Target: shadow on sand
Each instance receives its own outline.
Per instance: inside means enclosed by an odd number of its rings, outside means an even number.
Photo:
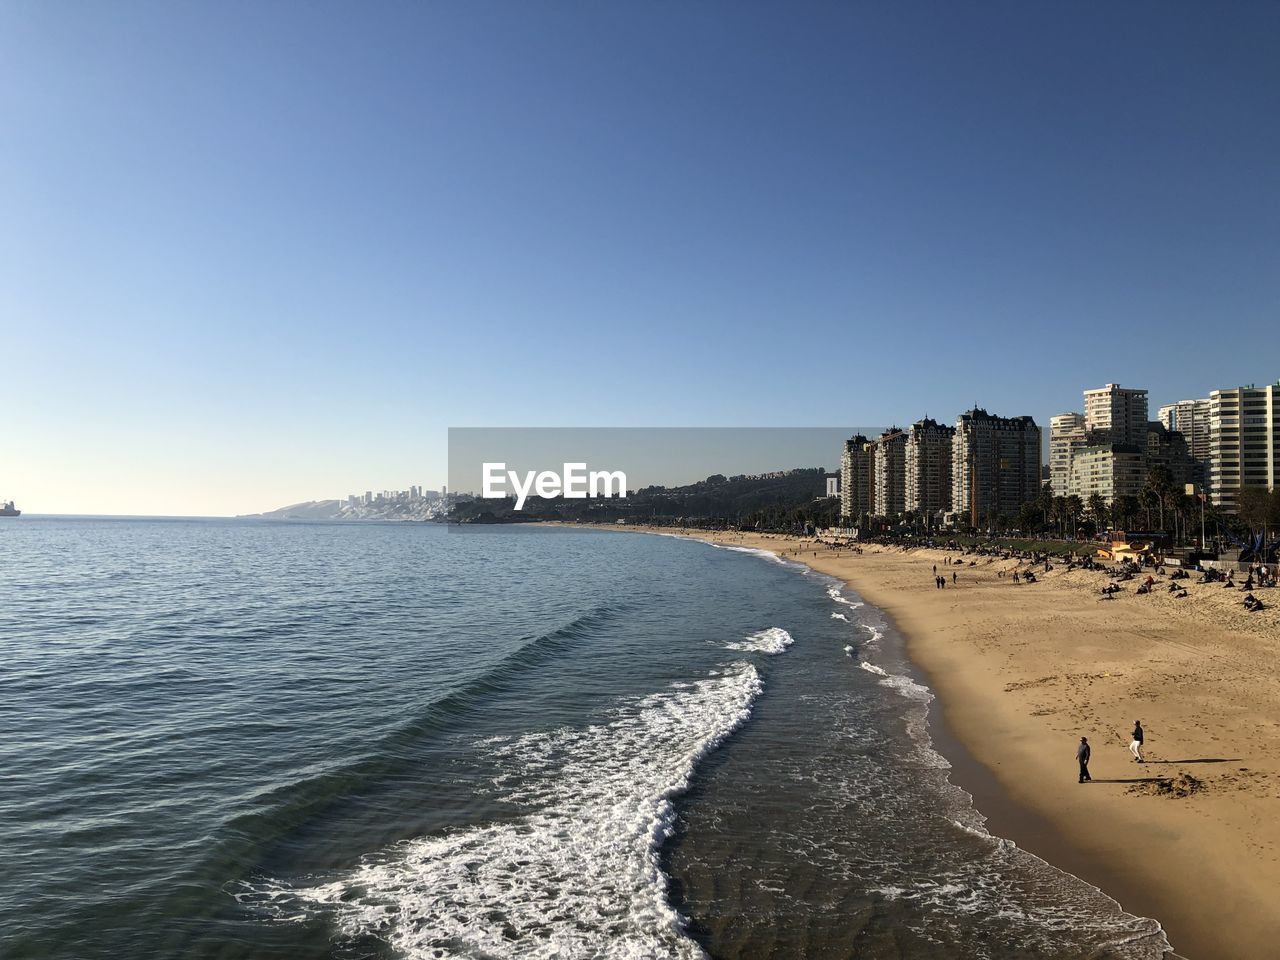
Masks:
[[[1242,762],[1243,758],[1193,758],[1195,759],[1172,760],[1157,761],[1151,760],[1144,761],[1147,765],[1162,764],[1186,764],[1209,763],[1238,762]]]

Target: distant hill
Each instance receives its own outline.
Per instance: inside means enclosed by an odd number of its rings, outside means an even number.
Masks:
[[[475,499],[453,507],[449,519],[469,523],[509,523],[547,520],[601,522],[644,522],[666,524],[685,522],[693,524],[722,522],[747,525],[780,526],[808,520],[834,521],[839,505],[833,498],[825,499],[827,473],[822,466],[781,471],[764,475],[727,477],[717,474],[695,483],[676,487],[652,486],[629,492],[626,498],[604,498],[576,500],[528,498],[522,511],[514,511],[514,500]]]
[[[567,499],[529,497],[521,511],[514,510],[514,499],[478,499],[450,494],[448,499],[400,499],[369,503],[334,500],[307,501],[244,517],[248,519],[287,520],[382,520],[453,521],[465,523],[509,523],[551,521],[612,523],[617,522],[702,525],[739,524],[753,527],[784,528],[808,521],[831,526],[838,513],[838,501],[825,497],[826,471],[821,466],[754,475],[725,476],[717,474],[691,484],[673,487],[652,486],[629,492],[626,498]]]
[[[439,496],[415,497],[401,494],[393,499],[379,498],[369,503],[347,500],[321,500],[301,502],[262,513],[240,516],[244,519],[299,520],[384,520],[443,521],[449,505],[456,503],[460,498],[450,494],[447,502]]]
[[[243,518],[320,520],[341,518],[343,509],[342,501],[334,499],[328,500],[308,501],[290,505],[259,514],[243,515]]]

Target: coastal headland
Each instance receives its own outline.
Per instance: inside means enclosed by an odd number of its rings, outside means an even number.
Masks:
[[[1280,931],[1275,899],[1280,880],[1280,597],[1256,613],[1243,609],[1238,591],[1183,580],[1189,595],[1179,598],[1160,580],[1150,594],[1136,595],[1131,581],[1109,600],[1100,592],[1111,580],[1101,571],[994,557],[934,549],[863,545],[858,552],[796,536],[657,528],[719,543],[767,550],[839,579],[892,618],[911,658],[935,692],[934,737],[953,766],[952,780],[970,792],[994,832],[1101,888],[1133,913],[1154,917],[1164,926],[1176,951],[1191,960],[1248,960],[1273,955]],[[1082,735],[1092,744],[1091,783],[1078,784],[1074,749]],[[1146,729],[1146,763],[1136,763],[1127,749],[1135,719]],[[1013,571],[1035,570],[1036,582],[1014,582]]]

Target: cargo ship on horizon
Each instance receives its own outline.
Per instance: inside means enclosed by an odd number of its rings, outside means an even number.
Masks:
[[[7,501],[0,504],[0,517],[16,517],[21,515],[21,511],[15,508],[14,501]]]

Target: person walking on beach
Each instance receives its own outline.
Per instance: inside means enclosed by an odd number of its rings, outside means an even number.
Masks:
[[[1142,747],[1144,743],[1144,731],[1139,720],[1135,720],[1135,724],[1129,748],[1134,757],[1135,761],[1141,763],[1145,762],[1142,753]]]
[[[1086,737],[1082,736],[1076,754],[1079,766],[1079,783],[1083,783],[1092,779],[1089,773],[1088,766],[1091,750]]]

